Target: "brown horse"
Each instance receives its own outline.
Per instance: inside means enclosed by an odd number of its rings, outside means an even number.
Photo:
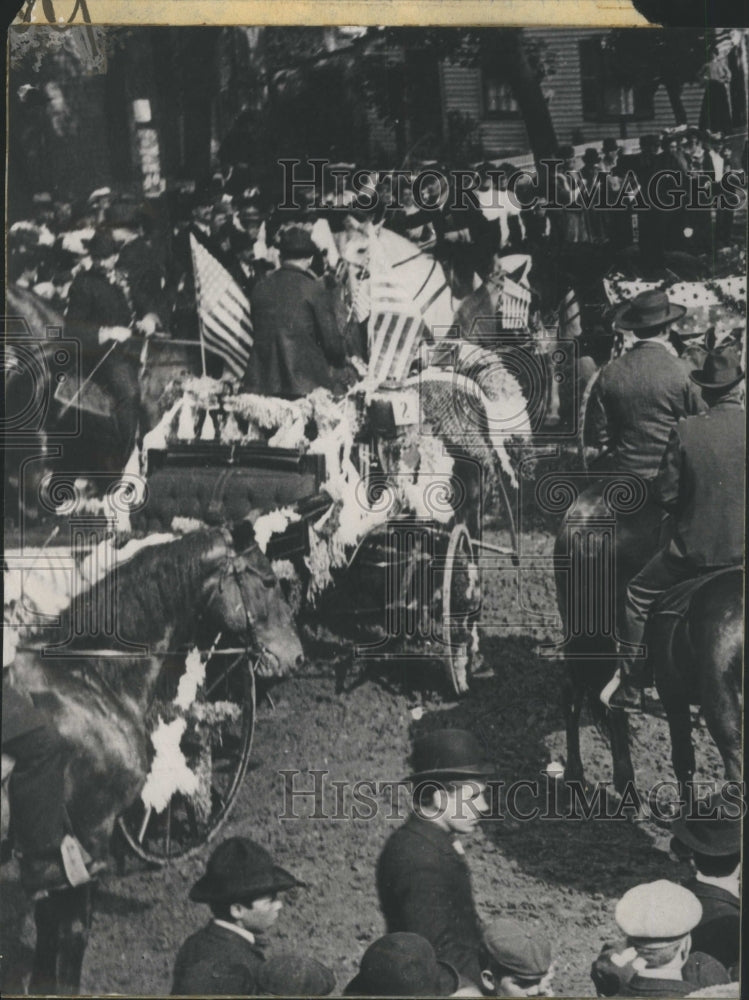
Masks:
[[[567,778],[584,781],[579,738],[580,713],[586,699],[597,723],[608,732],[611,740],[615,789],[621,794],[635,781],[630,752],[628,720],[624,712],[607,712],[598,698],[602,689],[611,678],[617,666],[617,631],[623,621],[627,584],[652,555],[661,540],[662,514],[648,498],[644,481],[632,474],[613,473],[605,476],[580,472],[549,474],[537,483],[537,497],[545,509],[567,510],[554,550],[555,574],[558,607],[565,630],[565,638],[558,650],[565,660],[563,691],[567,744]],[[578,494],[578,483],[584,488]]]
[[[70,750],[65,780],[65,800],[76,834],[95,860],[106,857],[116,818],[135,800],[144,785],[148,768],[146,717],[167,659],[166,654],[196,645],[206,649],[219,631],[265,656],[277,675],[287,673],[302,660],[302,651],[289,609],[267,561],[255,543],[238,553],[228,532],[217,529],[193,533],[177,540],[144,548],[89,590],[76,597],[54,627],[46,626],[22,641],[10,670],[11,682],[50,715]],[[93,903],[90,885],[53,893],[36,904],[37,939],[31,990],[44,993],[78,993],[83,955],[90,927]],[[115,641],[82,629],[79,623],[107,621],[107,615],[116,625]]]
[[[744,588],[742,568],[736,567],[706,577],[690,586],[687,607],[669,610],[666,602],[661,603],[649,620],[645,634],[649,663],[653,669],[657,690],[667,715],[671,738],[673,768],[680,785],[681,799],[687,807],[691,799],[695,760],[691,736],[690,705],[699,705],[711,736],[723,759],[726,781],[740,781],[742,774],[742,675]]]

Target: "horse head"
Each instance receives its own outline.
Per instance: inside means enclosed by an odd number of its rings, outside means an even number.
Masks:
[[[291,672],[302,664],[304,656],[291,611],[268,559],[259,547],[249,522],[242,522],[233,534],[223,529],[217,537],[214,568],[204,583],[204,615],[208,624],[252,648],[259,654],[261,667],[264,673],[281,676]]]

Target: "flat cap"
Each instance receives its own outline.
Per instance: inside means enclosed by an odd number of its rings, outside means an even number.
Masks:
[[[550,944],[542,932],[533,931],[512,919],[502,918],[494,921],[484,929],[483,945],[493,960],[499,965],[510,970],[520,978],[540,978],[546,975],[550,967],[552,958]]]
[[[702,916],[702,907],[700,901],[689,889],[667,880],[660,880],[636,886],[625,893],[616,905],[615,918],[619,927],[628,938],[658,940],[666,940],[681,937],[690,932],[699,922]]]

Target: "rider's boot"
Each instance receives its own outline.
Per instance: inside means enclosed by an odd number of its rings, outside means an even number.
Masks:
[[[636,713],[642,711],[642,693],[640,679],[631,662],[625,660],[617,670],[612,679],[601,691],[600,699],[605,706],[612,710],[621,710],[631,713]]]

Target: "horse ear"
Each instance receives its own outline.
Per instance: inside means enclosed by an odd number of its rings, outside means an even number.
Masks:
[[[247,517],[233,525],[231,531],[234,548],[237,553],[245,552],[255,544],[255,534],[253,524]]]

